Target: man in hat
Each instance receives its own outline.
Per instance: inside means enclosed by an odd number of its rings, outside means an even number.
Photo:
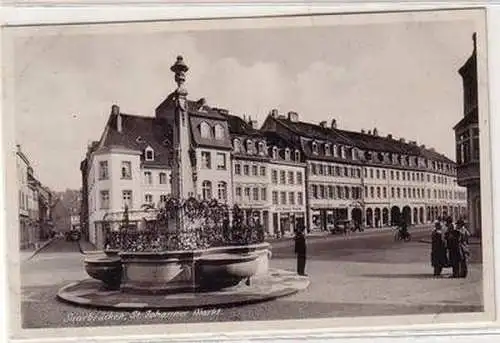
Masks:
[[[306,256],[306,242],[304,232],[304,227],[300,225],[297,229],[295,239],[295,253],[297,256],[297,271],[298,275],[305,276],[306,276],[305,272]]]
[[[444,239],[441,224],[439,221],[435,221],[435,226],[432,232],[431,237],[432,244],[431,247],[431,264],[434,270],[434,276],[438,276],[441,275],[442,269],[447,266],[448,262],[447,260],[446,247],[446,243]]]

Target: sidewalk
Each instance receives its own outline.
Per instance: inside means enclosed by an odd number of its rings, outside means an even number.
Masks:
[[[24,249],[20,250],[20,259],[21,261],[25,261],[30,259],[40,252],[40,251],[55,240],[56,239],[55,237],[45,241],[39,242],[37,243],[38,247],[39,248],[32,248]]]

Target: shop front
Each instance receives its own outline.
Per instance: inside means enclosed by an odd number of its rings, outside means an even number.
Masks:
[[[293,236],[298,228],[306,228],[305,217],[305,209],[300,207],[283,207],[279,208],[276,208],[271,211],[271,229],[270,234],[276,237]]]
[[[347,206],[343,207],[327,208],[313,208],[311,211],[311,231],[321,231],[330,230],[334,228],[336,223],[341,221],[345,221],[350,219],[348,208]]]

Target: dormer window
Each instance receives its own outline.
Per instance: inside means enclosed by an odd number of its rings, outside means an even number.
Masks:
[[[209,139],[211,138],[211,130],[210,125],[206,122],[202,122],[200,125],[200,133],[202,138]]]
[[[344,146],[341,146],[340,148],[341,154],[341,158],[344,159],[346,158],[346,150]]]
[[[278,159],[278,149],[277,147],[273,147],[272,152],[272,158],[274,159]]]
[[[216,141],[217,140],[223,140],[224,138],[224,129],[222,125],[218,124],[216,124],[214,128],[214,133]]]
[[[233,144],[235,154],[236,153],[240,153],[241,151],[241,143],[239,139],[234,139]]]
[[[295,152],[295,160],[296,162],[300,162],[300,153],[297,149]]]
[[[332,152],[334,157],[338,157],[338,154],[337,145],[333,145],[332,148]]]
[[[265,146],[264,141],[263,143],[262,141],[258,143],[258,152],[260,155],[264,155],[265,153]]]
[[[285,160],[289,161],[290,159],[290,150],[291,149],[287,148],[285,150]]]
[[[247,153],[249,154],[253,154],[254,152],[254,142],[251,140],[247,140]]]
[[[316,142],[313,142],[312,145],[312,150],[314,154],[318,154],[318,147]]]
[[[154,159],[154,151],[149,145],[145,150],[145,160],[148,161],[153,161]]]
[[[140,136],[139,135],[136,139],[136,142],[139,143],[143,143],[146,141]]]
[[[331,155],[331,151],[330,146],[329,144],[325,144],[325,154],[326,156],[330,156]]]

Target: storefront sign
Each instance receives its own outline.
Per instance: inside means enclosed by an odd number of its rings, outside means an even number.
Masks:
[[[285,208],[275,208],[275,211],[284,212],[297,212],[304,211],[304,209],[299,207],[292,207],[288,208],[289,207]]]

